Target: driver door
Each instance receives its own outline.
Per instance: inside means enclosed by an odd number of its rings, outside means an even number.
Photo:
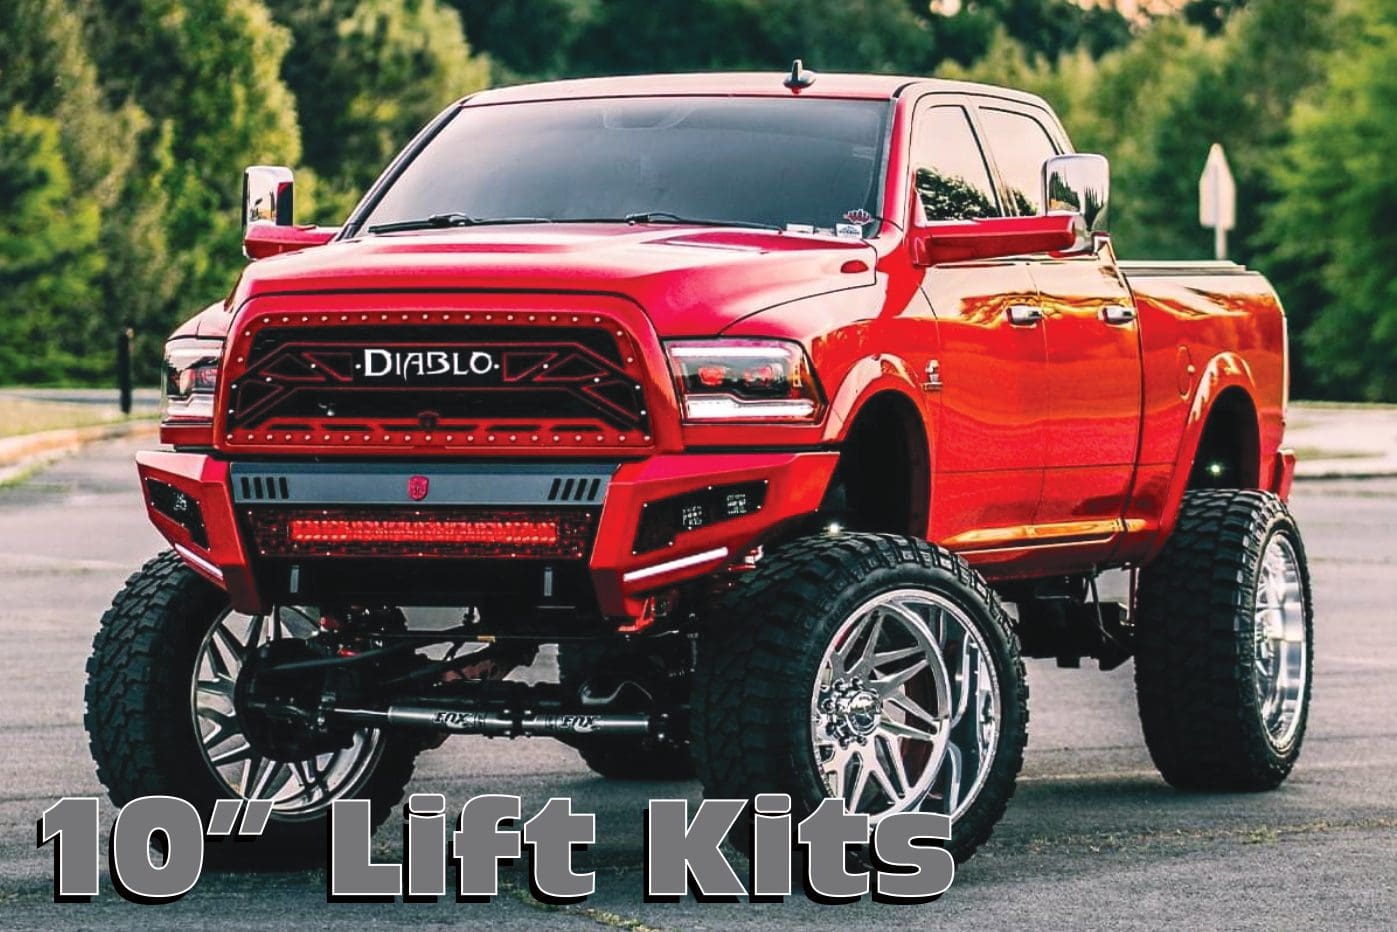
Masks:
[[[945,262],[928,268],[921,286],[936,318],[939,341],[937,376],[941,412],[939,431],[933,441],[935,472],[929,538],[959,551],[981,551],[1012,546],[1026,539],[1038,505],[1043,478],[1048,396],[1047,347],[1034,285],[1023,259]],[[961,98],[933,94],[920,101],[914,115],[910,159],[918,208],[929,222],[1004,216],[969,108]]]

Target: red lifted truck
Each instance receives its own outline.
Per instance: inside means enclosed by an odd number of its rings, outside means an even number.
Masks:
[[[1180,788],[1259,790],[1279,785],[1299,754],[1311,681],[1311,598],[1302,541],[1285,506],[1295,459],[1281,446],[1287,396],[1287,332],[1280,303],[1264,278],[1231,263],[1120,263],[1104,230],[1109,176],[1104,158],[1078,154],[1043,100],[1003,88],[912,78],[808,73],[587,79],[486,91],[452,105],[412,140],[339,229],[292,226],[290,172],[255,166],[245,176],[247,269],[227,299],[191,319],[167,343],[163,449],[137,457],[149,516],[173,547],[132,577],[102,621],[89,669],[87,724],[100,776],[117,803],[152,792],[179,795],[206,809],[221,797],[270,797],[283,849],[321,853],[331,801],[367,797],[380,820],[399,799],[418,752],[453,734],[558,737],[607,778],[700,778],[709,797],[788,792],[798,817],[832,795],[871,819],[918,808],[952,816],[954,856],[969,857],[1004,811],[1022,761],[1029,719],[1022,656],[1135,664],[1144,735],[1163,777]],[[557,644],[559,681],[529,684],[507,676]],[[1132,570],[1125,604],[1097,599],[1095,578],[1111,567]]]

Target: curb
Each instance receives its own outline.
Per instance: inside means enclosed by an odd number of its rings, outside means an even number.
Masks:
[[[1385,470],[1355,471],[1350,472],[1342,471],[1328,471],[1305,474],[1297,472],[1294,478],[1295,482],[1327,481],[1344,480],[1364,480],[1397,478],[1397,467]]]
[[[0,439],[0,481],[31,466],[40,460],[56,458],[75,451],[92,442],[127,437],[158,436],[159,424],[154,420],[139,419],[101,424],[78,428],[65,428]]]

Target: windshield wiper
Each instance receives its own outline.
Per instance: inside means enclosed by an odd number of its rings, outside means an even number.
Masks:
[[[771,224],[748,221],[685,217],[668,211],[646,211],[626,214],[623,220],[629,224],[639,224],[666,223],[711,226],[725,226],[756,229],[780,231],[781,227]]]
[[[367,227],[367,232],[375,234],[428,229],[489,225],[558,223],[625,223],[630,225],[663,223],[667,224],[746,228],[776,231],[782,230],[779,226],[751,221],[685,217],[668,211],[646,211],[627,214],[621,217],[566,218],[520,217],[480,218],[457,212],[434,214],[423,218],[375,224]]]
[[[424,218],[390,222],[368,226],[367,231],[372,234],[439,228],[490,225],[541,223],[551,222],[549,218],[537,217],[514,217],[480,218],[457,212],[434,214]]]
[[[618,217],[553,218],[550,222],[564,224],[608,223],[643,224],[684,224],[704,226],[748,228],[775,231],[780,231],[781,227],[771,224],[749,221],[685,217],[668,211],[646,211],[631,213]]]

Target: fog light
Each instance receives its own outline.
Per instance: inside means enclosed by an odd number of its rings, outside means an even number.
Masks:
[[[147,478],[145,483],[149,502],[154,510],[180,526],[188,533],[191,541],[207,551],[208,545],[208,537],[201,509],[197,501],[186,493],[167,483],[153,478]]]
[[[633,547],[633,553],[640,554],[666,548],[674,543],[677,535],[755,513],[763,507],[767,486],[766,480],[731,485],[711,487],[694,492],[645,503]]]

